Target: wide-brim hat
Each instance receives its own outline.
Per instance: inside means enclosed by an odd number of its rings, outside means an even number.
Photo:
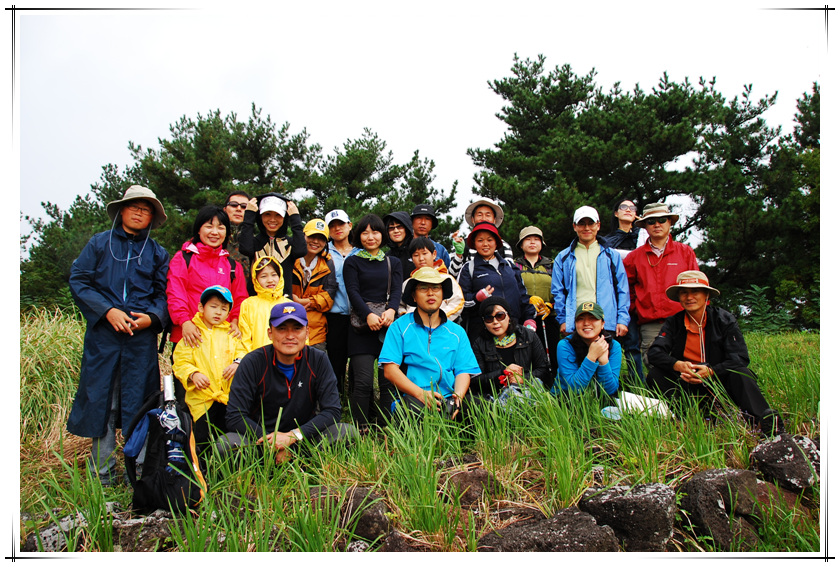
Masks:
[[[501,249],[503,245],[502,240],[497,227],[492,223],[482,222],[475,225],[466,240],[467,244],[471,250],[476,248],[474,244],[477,233],[481,231],[486,231],[491,233],[494,237],[497,243],[497,249]]]
[[[476,208],[480,206],[486,206],[492,209],[495,214],[495,219],[494,224],[498,227],[503,223],[504,213],[500,206],[494,202],[487,199],[480,199],[469,204],[466,208],[464,216],[466,221],[470,227],[474,227],[473,215]]]
[[[706,289],[709,293],[710,297],[716,297],[720,295],[719,290],[713,288],[709,285],[709,281],[705,274],[699,271],[689,270],[680,273],[677,277],[677,283],[666,289],[666,296],[673,301],[679,302],[679,289]]]
[[[646,224],[646,219],[653,217],[662,217],[664,216],[669,218],[672,226],[679,220],[679,215],[672,212],[667,204],[663,203],[652,203],[654,204],[649,204],[644,207],[642,216],[637,218],[633,225],[642,229]]]
[[[451,297],[453,292],[452,279],[441,273],[437,270],[431,267],[421,267],[414,271],[411,277],[407,280],[403,291],[402,300],[406,305],[416,307],[416,303],[413,296],[416,286],[420,283],[441,284],[443,291],[443,299],[445,300]]]
[[[435,213],[434,209],[431,205],[427,204],[420,204],[415,207],[410,215],[412,220],[417,216],[424,215],[430,216],[432,219],[432,229],[436,228],[439,222]]]
[[[530,236],[538,236],[542,242],[543,246],[545,245],[542,231],[538,227],[532,226],[527,226],[520,231],[518,241],[516,247],[520,249],[522,248],[522,243],[524,239]]]
[[[110,202],[106,206],[106,211],[111,221],[114,221],[122,206],[130,201],[141,199],[149,202],[155,208],[155,213],[149,227],[153,229],[162,225],[167,219],[163,206],[150,189],[139,185],[132,185],[126,191],[122,199]]]

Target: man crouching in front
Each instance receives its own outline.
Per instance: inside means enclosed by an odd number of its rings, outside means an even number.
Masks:
[[[271,344],[254,350],[243,358],[232,382],[226,415],[227,434],[216,444],[221,454],[233,447],[255,443],[275,452],[275,459],[278,464],[289,459],[291,446],[302,441],[313,444],[325,439],[329,442],[356,437],[357,433],[353,426],[339,422],[341,409],[336,377],[326,354],[306,345],[308,334],[308,322],[305,308],[297,302],[277,304],[271,310],[268,332]]]

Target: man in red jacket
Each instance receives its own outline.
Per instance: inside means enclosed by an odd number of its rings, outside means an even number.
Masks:
[[[647,352],[657,335],[665,319],[681,311],[681,307],[679,303],[668,298],[665,292],[683,271],[700,270],[693,249],[685,244],[674,241],[670,235],[671,229],[680,216],[672,212],[664,202],[645,205],[642,215],[633,225],[646,229],[649,236],[645,244],[630,252],[624,260],[624,264],[630,292],[630,315],[638,322],[640,338],[640,352],[630,346],[629,353],[638,363],[643,357],[645,366],[650,369],[647,357]]]

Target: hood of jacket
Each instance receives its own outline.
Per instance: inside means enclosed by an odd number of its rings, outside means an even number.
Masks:
[[[213,327],[208,327],[201,313],[197,312],[192,319],[192,322],[201,330],[202,334],[208,334],[215,329],[219,329],[226,332],[230,330],[230,324],[227,320],[223,321],[219,324]]]
[[[284,284],[283,270],[277,259],[272,256],[263,256],[252,262],[251,271],[251,276],[254,289],[258,297],[274,302],[284,297]],[[264,259],[272,263],[279,276],[279,280],[275,288],[269,289],[262,286],[257,279],[258,265],[261,265]]]
[[[221,257],[228,256],[229,252],[225,248],[221,247],[215,248],[208,246],[202,242],[194,243],[190,240],[187,240],[182,246],[181,250],[205,257],[214,257],[212,256]]]

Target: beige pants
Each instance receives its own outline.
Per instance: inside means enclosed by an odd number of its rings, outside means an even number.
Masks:
[[[644,364],[648,371],[650,371],[650,366],[647,354],[651,345],[658,335],[665,320],[660,320],[658,321],[652,322],[640,325],[640,348]]]

